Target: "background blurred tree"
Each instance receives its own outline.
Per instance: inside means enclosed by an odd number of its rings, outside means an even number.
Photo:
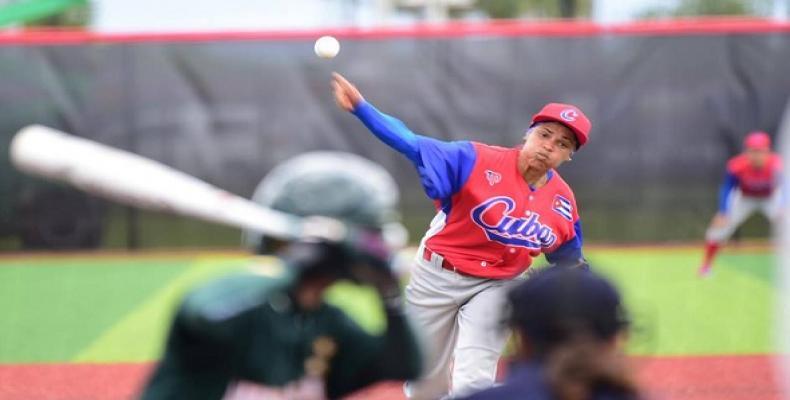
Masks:
[[[759,15],[765,15],[771,4],[771,0],[682,0],[673,7],[662,6],[649,9],[640,15],[641,18],[658,18],[681,17],[704,16],[718,16]]]
[[[73,5],[57,13],[50,16],[28,22],[25,25],[29,27],[55,27],[78,28],[85,28],[90,24],[92,15],[92,9],[90,3],[81,0],[80,4]]]
[[[591,16],[592,0],[476,0],[475,7],[488,15],[489,17],[497,19],[526,17],[549,18],[587,18]]]
[[[15,0],[9,1],[0,1],[0,26],[41,27],[83,28],[90,24],[92,14],[90,2],[86,0]]]

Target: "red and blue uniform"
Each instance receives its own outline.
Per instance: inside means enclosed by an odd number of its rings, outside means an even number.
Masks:
[[[423,239],[405,293],[407,310],[419,330],[430,341],[425,373],[419,380],[408,383],[405,387],[407,398],[429,399],[460,396],[491,386],[494,382],[498,362],[508,334],[500,329],[507,294],[519,275],[529,267],[534,256],[543,252],[551,263],[583,267],[581,225],[572,191],[555,170],[547,170],[545,183],[539,187],[530,186],[518,172],[519,149],[498,147],[469,141],[442,141],[415,134],[400,121],[382,113],[363,101],[352,112],[381,140],[407,157],[416,168],[427,196],[434,200],[437,213]],[[590,122],[576,106],[551,102],[532,118],[532,124],[554,121],[563,124],[575,134],[579,147],[587,141]]]
[[[772,195],[777,186],[782,167],[782,162],[779,154],[771,153],[766,162],[762,167],[756,167],[749,160],[748,155],[744,154],[737,155],[729,160],[727,164],[725,179],[720,191],[718,211],[722,213],[729,211],[731,195],[736,188],[745,196],[756,198],[767,198]]]
[[[706,246],[702,263],[698,270],[698,274],[703,277],[709,275],[713,261],[721,244],[731,236],[740,224],[746,220],[754,211],[760,210],[770,220],[777,219],[784,202],[782,194],[777,191],[782,165],[781,158],[771,151],[771,138],[767,133],[760,131],[749,132],[744,141],[744,152],[728,160],[725,178],[720,190],[717,216],[706,231]],[[755,151],[767,156],[762,165],[755,165],[751,158]]]
[[[539,188],[532,187],[523,180],[516,167],[519,149],[498,147],[469,141],[446,142],[415,134],[400,121],[379,111],[368,103],[361,102],[353,112],[377,137],[404,155],[415,165],[427,196],[434,200],[438,212],[423,240],[425,247],[440,255],[462,273],[479,277],[498,279],[513,278],[529,268],[534,254],[542,251],[550,263],[578,263],[582,258],[582,232],[573,192],[556,171],[549,169],[547,182]]]

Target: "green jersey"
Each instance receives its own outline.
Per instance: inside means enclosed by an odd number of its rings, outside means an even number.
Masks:
[[[238,382],[253,382],[268,386],[284,387],[305,377],[308,361],[324,362],[325,366],[321,372],[327,397],[336,398],[380,380],[404,380],[416,378],[420,374],[421,356],[417,340],[405,316],[397,310],[386,310],[387,329],[379,336],[368,334],[339,309],[325,303],[315,310],[300,310],[290,294],[296,279],[288,274],[274,277],[251,274],[234,274],[213,282],[190,293],[180,307],[172,325],[163,357],[144,391],[142,398],[146,400],[165,399],[221,399],[230,386]]]

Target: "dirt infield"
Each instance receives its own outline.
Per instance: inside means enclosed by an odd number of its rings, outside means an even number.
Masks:
[[[653,357],[637,357],[633,359],[640,382],[652,398],[686,400],[766,400],[781,399],[778,377],[774,371],[773,357],[764,355],[747,356]],[[134,398],[149,372],[152,364],[46,364],[0,365],[0,399],[9,400],[109,400]],[[348,398],[353,400],[374,399],[391,400],[403,399],[400,382],[386,382],[361,391]]]
[[[634,359],[640,383],[656,399],[710,400],[718,399],[725,400],[766,400],[782,398],[779,377],[775,369],[775,357],[765,355],[750,355],[748,356],[715,356],[693,357],[688,356],[666,357],[642,357]]]
[[[0,365],[0,399],[9,400],[109,400],[134,398],[140,385],[148,375],[151,364],[46,364]]]

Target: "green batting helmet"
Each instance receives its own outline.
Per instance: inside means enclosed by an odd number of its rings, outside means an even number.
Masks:
[[[406,231],[399,222],[399,215],[396,209],[399,199],[398,187],[391,175],[378,164],[354,154],[322,151],[302,154],[278,165],[267,174],[258,185],[252,197],[253,201],[266,207],[298,216],[323,216],[335,218],[343,222],[369,230],[380,231],[389,245],[394,248],[402,246],[406,241]],[[269,245],[273,240],[257,232],[246,230],[243,235],[244,245],[259,253],[268,253],[272,251]]]

